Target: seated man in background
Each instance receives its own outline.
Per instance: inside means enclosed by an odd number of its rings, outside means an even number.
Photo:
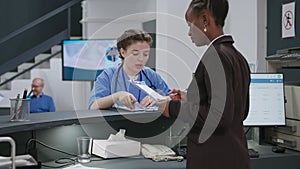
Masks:
[[[32,82],[32,91],[33,95],[31,96],[30,97],[30,113],[50,112],[55,112],[55,108],[53,100],[50,96],[43,94],[44,84],[44,80],[41,78],[34,78]]]

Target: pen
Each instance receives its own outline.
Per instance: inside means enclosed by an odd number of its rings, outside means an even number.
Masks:
[[[28,90],[25,88],[23,94],[21,106],[19,110],[19,114],[17,115],[19,115],[19,119],[21,119],[24,113],[24,109],[25,99],[26,99]]]
[[[176,96],[178,94],[176,93],[172,93],[168,95],[171,97]]]
[[[22,99],[26,99],[28,90],[26,89],[24,89],[23,95]]]
[[[32,90],[28,93],[27,97],[31,97],[30,96],[33,91]]]
[[[12,115],[11,120],[15,120],[17,112],[18,104],[20,98],[20,94],[18,94],[16,99],[14,112],[13,117]]]

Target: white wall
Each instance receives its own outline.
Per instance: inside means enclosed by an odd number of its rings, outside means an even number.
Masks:
[[[142,28],[142,22],[143,22],[155,19],[156,5],[156,1],[150,0],[115,0],[111,1],[103,0],[86,0],[82,2],[83,12],[83,18],[81,22],[83,25],[83,38],[101,39],[110,38],[115,38],[121,35],[126,29],[133,28]]]
[[[84,9],[83,14],[83,34],[85,38],[117,38],[125,29],[132,28],[142,28],[142,22],[149,20],[156,19],[157,42],[156,47],[156,68],[158,73],[160,73],[170,86],[172,88],[178,88],[182,89],[186,88],[192,78],[192,74],[200,60],[201,56],[206,47],[196,48],[187,35],[188,29],[184,16],[187,8],[190,1],[174,0],[115,0],[111,1],[103,0],[87,0],[83,2]],[[261,71],[265,68],[263,61],[266,54],[266,33],[265,29],[266,25],[266,0],[229,0],[229,11],[228,16],[225,22],[224,32],[227,34],[232,34],[235,41],[235,45],[246,58],[250,64],[254,64],[256,70],[259,64]],[[260,63],[256,63],[259,59]]]
[[[157,47],[158,49],[156,59],[156,65],[158,70],[162,72],[169,85],[173,88],[180,88],[182,89],[186,88],[190,81],[193,73],[205,48],[196,48],[187,35],[188,29],[184,16],[187,8],[190,1],[172,0],[166,0],[164,1],[157,1],[157,10],[158,14],[157,19],[157,33],[159,34],[157,37]],[[257,12],[258,0],[229,0],[229,12],[225,23],[224,32],[227,34],[232,34],[235,41],[235,45],[246,58],[248,62],[256,64],[258,53],[258,37],[257,32],[258,26],[258,17]],[[260,19],[264,19],[262,16]]]
[[[265,58],[267,55],[267,0],[260,0],[258,1],[257,2],[257,57],[256,66],[257,64],[256,71],[259,72],[266,72],[267,68],[267,66]]]
[[[83,17],[82,21],[83,27],[83,38],[103,39],[108,38],[115,38],[121,35],[123,31],[129,28],[142,28],[142,23],[151,20],[156,19],[157,41],[156,69],[163,77],[172,88],[179,88],[184,89],[189,84],[193,73],[205,48],[196,48],[187,35],[188,27],[184,18],[185,12],[190,1],[175,0],[86,0],[82,2],[83,10]],[[258,65],[260,70],[265,70],[266,42],[266,0],[229,0],[229,12],[224,29],[225,33],[233,35],[236,47],[242,52],[249,62]],[[54,59],[52,65],[56,65],[54,73],[50,73],[46,70],[39,72],[32,72],[32,77],[39,76],[44,77],[46,82],[45,93],[53,96],[57,110],[75,110],[85,109],[91,85],[89,82],[75,82],[61,81],[61,62]],[[27,82],[29,87],[32,82]]]
[[[197,65],[200,58],[197,53],[202,53],[203,49],[195,47],[192,43],[188,36],[188,28],[186,22],[184,18],[185,14],[189,1],[179,1],[166,0],[164,1],[158,1],[157,4],[157,45],[156,67],[158,72],[163,75],[163,77],[167,82],[171,88],[186,88],[190,81],[192,76],[192,73]]]

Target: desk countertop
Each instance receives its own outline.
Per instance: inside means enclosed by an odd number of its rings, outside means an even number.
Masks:
[[[48,128],[65,125],[80,124],[89,123],[96,123],[100,121],[115,121],[124,119],[124,116],[130,116],[130,118],[135,118],[156,117],[162,115],[157,112],[131,112],[125,111],[103,110],[84,110],[82,111],[74,111],[56,112],[38,113],[34,114],[30,114],[30,120],[28,121],[13,122],[9,121],[10,117],[8,116],[0,116],[0,135],[5,134],[17,132],[34,130],[39,129]]]
[[[100,123],[98,121],[114,121],[123,120],[127,115],[131,118],[139,119],[140,118],[153,118],[161,115],[160,113],[154,112],[132,112],[120,111],[102,110],[92,111],[87,110],[83,111],[77,111],[57,112],[47,113],[31,114],[30,121],[18,122],[9,122],[9,116],[0,116],[0,134],[4,134],[18,132],[49,128],[63,125]],[[271,151],[271,145],[256,145],[250,144],[249,147],[254,149],[260,153],[260,157],[251,159],[251,169],[272,169],[295,169],[300,167],[300,153],[292,150],[288,150],[283,154],[275,153]],[[105,160],[97,161],[87,164],[87,166],[111,169],[139,169],[143,168],[154,169],[158,168],[175,169],[184,169],[187,161],[179,162],[175,161],[167,162],[154,162],[148,159],[145,159],[141,157],[134,157],[132,158],[124,158]]]
[[[300,153],[292,150],[286,150],[286,152],[281,154],[279,153],[275,153],[271,151],[272,145],[258,145],[254,144],[250,141],[250,147],[254,149],[259,152],[260,156],[259,158],[251,158],[250,168],[253,169],[294,169],[299,168],[300,164]],[[92,161],[91,163],[83,164],[83,165],[91,167],[95,167],[107,169],[159,169],[157,168],[164,169],[185,169],[186,165],[186,160],[179,162],[175,161],[161,162],[153,162],[152,160],[143,158],[141,155],[137,157],[111,159],[96,161]],[[48,162],[50,163],[45,163],[46,165],[59,166],[53,162]],[[43,169],[50,169],[47,167],[43,167]],[[199,164],[199,169],[201,169],[201,164]]]
[[[144,157],[140,156],[136,157],[122,158],[114,159],[110,159],[98,161],[93,161],[90,163],[82,164],[82,165],[90,167],[94,167],[106,169],[184,169],[186,165],[186,161],[185,160],[181,162],[176,161],[160,162],[155,162],[149,159],[145,159]],[[59,166],[53,162],[48,162],[50,163],[45,163],[46,165],[55,166]],[[50,169],[50,167],[47,167],[43,166],[42,169]]]

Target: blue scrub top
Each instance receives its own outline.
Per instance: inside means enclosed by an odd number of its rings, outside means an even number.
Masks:
[[[47,112],[55,112],[55,108],[54,103],[52,97],[51,97],[47,95],[43,94],[38,98],[35,96],[31,96],[30,99],[30,113],[34,113]]]
[[[145,97],[149,95],[140,89],[129,82],[129,78],[126,73],[125,73],[121,67],[123,65],[121,65],[117,67],[113,67],[105,69],[103,71],[97,78],[92,91],[91,91],[88,103],[88,107],[89,109],[91,105],[96,99],[104,97],[112,94],[113,93],[120,91],[126,91],[134,95],[137,100],[140,101]],[[154,90],[162,95],[166,96],[170,91],[169,87],[167,85],[163,79],[162,80],[161,76],[151,69],[147,67],[144,67],[142,71],[140,72],[137,80],[140,81],[145,81],[146,85],[147,85]]]

